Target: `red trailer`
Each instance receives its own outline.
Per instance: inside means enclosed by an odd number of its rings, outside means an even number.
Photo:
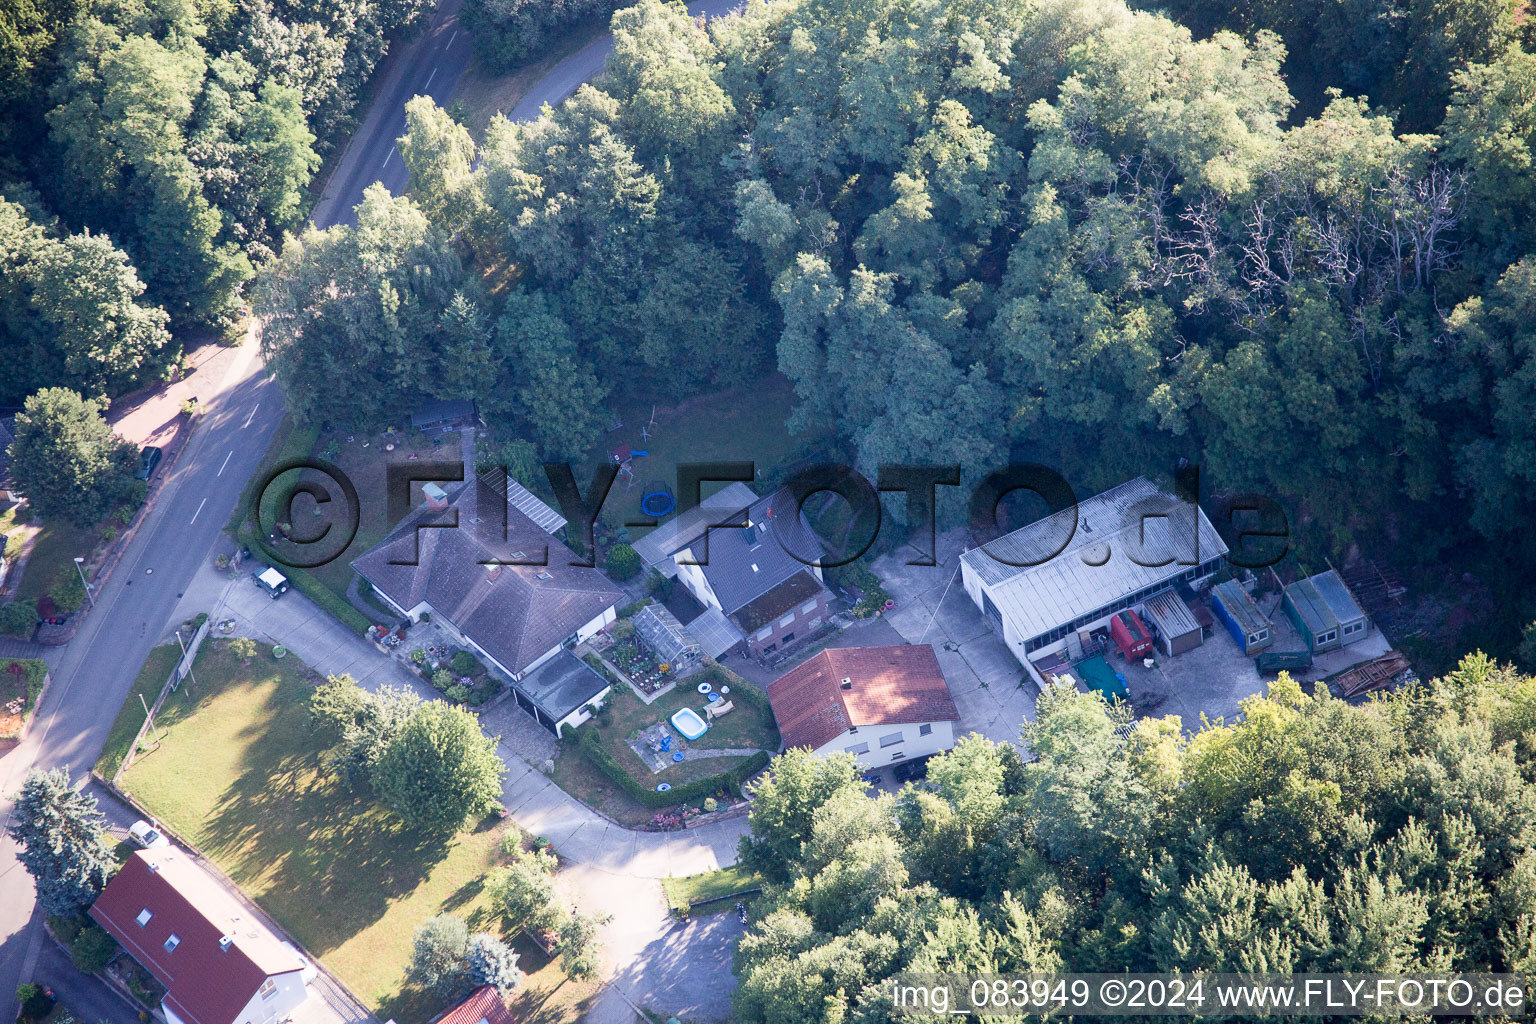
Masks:
[[[1134,610],[1127,610],[1116,614],[1110,624],[1111,635],[1123,655],[1128,661],[1149,656],[1153,650],[1153,642],[1149,632]]]

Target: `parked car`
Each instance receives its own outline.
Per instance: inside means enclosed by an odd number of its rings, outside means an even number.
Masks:
[[[285,576],[274,568],[266,567],[252,574],[255,584],[267,591],[274,601],[289,589],[289,582]]]
[[[139,468],[135,474],[136,479],[146,481],[151,479],[163,457],[163,450],[155,446],[147,446],[141,452],[141,462]]]
[[[168,839],[150,822],[143,820],[137,820],[129,828],[130,839],[141,848],[148,849],[164,847],[171,845]]]
[[[928,770],[928,757],[924,757],[902,762],[894,767],[893,775],[896,782],[901,783],[909,780],[925,778]]]

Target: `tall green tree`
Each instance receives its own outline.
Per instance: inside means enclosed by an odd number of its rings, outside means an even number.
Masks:
[[[470,817],[489,812],[501,795],[501,779],[507,769],[496,752],[496,739],[483,735],[476,716],[459,707],[435,700],[422,705],[390,740],[373,770],[373,785],[378,797],[410,827],[426,832],[450,834],[461,828]]]
[[[74,790],[66,768],[32,770],[24,780],[17,797],[8,833],[21,847],[18,860],[33,877],[39,903],[50,916],[75,916],[91,905],[116,869],[113,846],[106,833],[106,823],[94,797]]]
[[[66,388],[46,388],[27,398],[22,411],[15,419],[15,438],[10,447],[13,475],[37,513],[45,518],[66,519],[80,526],[92,525],[124,503],[142,500],[143,485],[132,478],[138,462],[136,448],[115,436],[103,416],[108,404],[105,399],[86,399]]]

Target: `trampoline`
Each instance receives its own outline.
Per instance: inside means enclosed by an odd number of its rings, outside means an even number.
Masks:
[[[1128,700],[1128,693],[1123,675],[1114,671],[1102,656],[1097,655],[1077,664],[1074,669],[1083,679],[1090,689],[1099,692],[1106,700],[1111,701],[1115,699]]]
[[[671,491],[663,482],[655,481],[646,487],[641,499],[640,504],[643,513],[650,517],[657,518],[663,517],[675,510],[675,499]]]

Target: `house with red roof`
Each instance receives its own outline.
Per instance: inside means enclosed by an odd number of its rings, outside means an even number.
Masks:
[[[167,1024],[270,1024],[288,1019],[308,996],[307,984],[316,976],[316,969],[291,945],[278,937],[222,884],[183,851],[172,846],[135,852],[107,885],[88,914],[167,989],[161,1005]]]
[[[432,1024],[517,1024],[495,986],[484,985],[474,991],[461,1002],[438,1017]]]
[[[880,767],[937,753],[952,747],[958,713],[931,644],[825,649],[767,685],[766,690],[786,748],[807,747],[821,757],[840,752],[851,753],[862,767]]]

